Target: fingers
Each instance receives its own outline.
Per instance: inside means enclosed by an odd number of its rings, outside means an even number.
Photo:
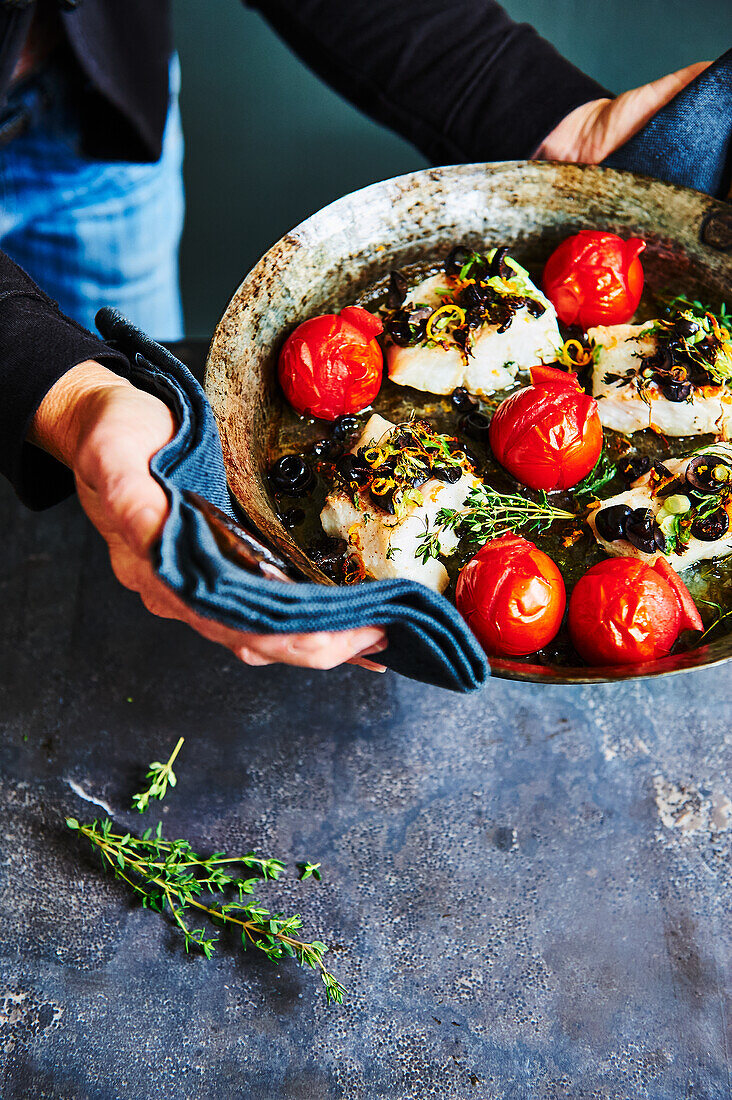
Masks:
[[[278,662],[315,669],[330,669],[357,658],[362,658],[364,654],[381,652],[387,646],[385,632],[380,627],[367,627],[343,632],[284,635],[249,635],[246,642],[236,651],[239,658],[250,664]]]
[[[689,83],[708,67],[711,62],[700,62],[664,76],[643,86],[629,90],[608,103],[605,108],[604,129],[605,156],[629,140],[636,133],[660,110]]]

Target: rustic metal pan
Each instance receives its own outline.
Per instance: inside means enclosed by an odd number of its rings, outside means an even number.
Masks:
[[[330,204],[287,234],[269,250],[239,286],[215,332],[207,363],[205,386],[218,422],[230,485],[247,516],[269,544],[308,579],[332,584],[297,546],[273,509],[265,475],[277,436],[282,400],[276,384],[276,357],[284,336],[309,315],[344,307],[394,267],[441,255],[457,241],[478,246],[493,242],[509,242],[516,257],[536,270],[562,238],[582,227],[603,228],[647,240],[643,261],[648,287],[672,287],[700,300],[723,301],[732,284],[732,207],[699,193],[631,174],[595,167],[532,162],[504,162],[429,169],[373,185]],[[645,665],[620,669],[554,668],[508,660],[491,661],[493,673],[509,678],[547,682],[591,682],[662,674],[718,663],[732,656],[732,634],[699,649]]]

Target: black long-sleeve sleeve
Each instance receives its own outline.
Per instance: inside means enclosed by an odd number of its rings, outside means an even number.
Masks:
[[[530,158],[547,135],[575,106],[612,94],[567,61],[529,25],[514,23],[498,3],[487,0],[247,0],[247,5],[259,11],[308,66],[365,113],[409,139],[433,164]]]
[[[4,253],[0,252],[0,472],[9,479],[23,502],[31,508],[41,509],[61,500],[73,490],[73,477],[65,466],[25,440],[31,421],[46,394],[60,377],[79,363],[93,359],[112,368],[126,364],[126,358],[62,314],[55,303]]]
[[[563,58],[528,25],[514,23],[494,0],[243,0],[262,13],[307,64],[361,110],[406,137],[434,163],[529,158],[553,127],[577,105],[609,93]],[[0,252],[0,473],[8,477],[29,507],[40,508],[59,500],[73,488],[69,471],[24,441],[30,422],[45,394],[68,369],[89,358],[113,366],[124,358],[61,314],[56,305],[6,256]],[[123,113],[109,116],[91,115],[86,119],[85,142],[91,153],[119,159],[159,156],[167,91],[167,60],[170,44],[167,24],[168,0],[151,4],[135,0],[134,34],[145,44],[144,60],[135,65],[131,59],[128,5],[88,0],[62,17],[77,59],[103,99]],[[0,91],[22,46],[22,26],[0,10],[0,30],[9,60],[0,73]]]

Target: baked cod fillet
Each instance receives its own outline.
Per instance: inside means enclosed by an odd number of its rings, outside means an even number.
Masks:
[[[726,439],[732,438],[732,391],[710,378],[706,384],[688,385],[689,395],[678,399],[684,391],[675,386],[677,400],[671,400],[664,395],[663,386],[653,378],[643,379],[638,373],[642,368],[642,361],[659,353],[659,339],[648,332],[656,322],[650,321],[639,325],[599,326],[588,330],[588,336],[597,348],[592,387],[603,426],[629,435],[652,426],[665,435],[673,437],[710,434]],[[674,385],[666,386],[673,393]],[[641,388],[636,382],[641,378]]]
[[[528,273],[508,256],[505,262],[506,278],[464,279],[443,274],[429,277],[409,290],[404,303],[397,312],[404,336],[396,340],[391,337],[388,316],[386,320],[386,354],[389,378],[397,384],[437,394],[449,394],[457,387],[465,387],[470,393],[485,396],[514,385],[518,371],[543,362],[554,362],[561,342],[554,307],[529,278]],[[391,331],[399,335],[399,328],[393,325]]]
[[[412,499],[406,499],[397,509],[397,514],[390,514],[374,502],[368,486],[339,488],[329,494],[320,515],[321,523],[327,535],[345,539],[360,559],[367,573],[377,579],[402,578],[417,581],[440,593],[447,587],[449,579],[444,565],[433,557],[424,562],[417,555],[418,544],[428,525],[434,528],[436,515],[442,508],[459,509],[463,507],[471,490],[482,483],[465,464],[461,467],[455,464],[457,480],[452,483],[431,476],[417,486]],[[360,452],[369,454],[372,449],[383,452],[391,439],[407,426],[398,426],[374,413],[369,420],[360,438],[351,452],[355,457]],[[457,549],[458,539],[452,531],[444,531],[440,537],[440,552],[448,556]]]
[[[698,454],[664,461],[663,466],[669,475],[661,478],[652,470],[636,481],[629,489],[606,500],[588,516],[588,523],[598,543],[610,556],[630,556],[647,562],[662,555],[678,573],[700,561],[727,557],[732,551],[732,446],[727,443],[719,443]],[[649,511],[662,534],[667,548],[663,551],[657,546],[650,552],[645,552],[626,537],[609,539],[598,532],[598,516],[605,510],[623,506],[634,512]],[[688,480],[690,463],[698,463],[701,456],[713,470],[728,471],[726,481],[720,481],[720,493],[698,492]],[[702,517],[707,513],[706,521],[694,522],[700,511]],[[693,532],[700,528],[705,537],[699,539]]]

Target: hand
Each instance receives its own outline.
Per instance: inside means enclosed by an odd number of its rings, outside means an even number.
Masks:
[[[168,511],[167,497],[149,471],[149,460],[174,435],[175,425],[171,412],[164,403],[91,360],[73,368],[48,392],[34,419],[28,438],[73,469],[79,500],[91,521],[107,542],[112,567],[120,583],[138,593],[147,609],[157,616],[183,621],[203,636],[230,649],[239,659],[250,665],[265,665],[279,662],[324,670],[346,662],[356,663],[379,672],[385,669],[365,658],[386,648],[385,630],[377,626],[332,633],[265,635],[239,632],[196,614],[155,575],[149,553],[161,530]]]
[[[605,98],[591,101],[576,108],[560,122],[539,147],[534,158],[579,163],[598,164],[629,140],[657,112],[712,63],[702,62],[694,64],[640,87],[627,91],[614,99]]]

